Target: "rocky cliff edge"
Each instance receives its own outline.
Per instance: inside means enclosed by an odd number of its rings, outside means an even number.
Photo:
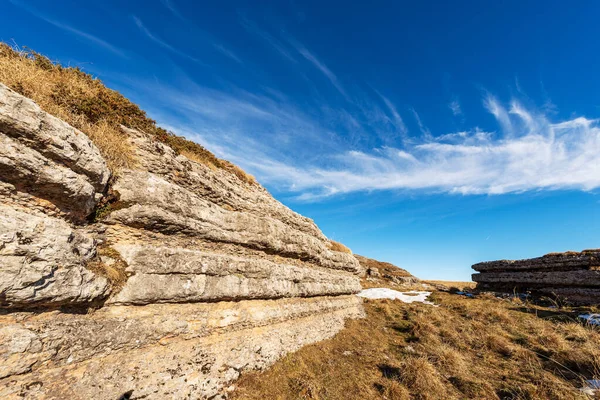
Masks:
[[[311,220],[292,211],[271,197],[261,185],[243,180],[231,172],[193,161],[143,132],[123,127],[124,138],[134,151],[134,166],[112,175],[100,151],[86,135],[44,111],[33,102],[0,83],[0,398],[69,399],[168,398],[225,398],[231,384],[244,370],[264,368],[286,353],[333,335],[343,327],[345,319],[363,316],[361,301],[353,294],[359,291],[362,268],[352,254],[338,251]]]

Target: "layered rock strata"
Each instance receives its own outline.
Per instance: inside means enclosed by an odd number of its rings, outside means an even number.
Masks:
[[[580,252],[552,253],[538,258],[519,260],[503,260],[478,263],[471,267],[480,273],[472,274],[473,281],[477,282],[477,287],[483,290],[506,291],[511,292],[515,290],[539,292],[541,294],[563,298],[576,303],[600,303],[600,250],[587,250]]]
[[[112,177],[100,152],[86,135],[41,110],[36,104],[0,84],[0,398],[70,399],[165,398],[218,398],[226,396],[230,384],[245,370],[265,368],[287,352],[332,336],[343,327],[345,319],[362,317],[361,300],[352,294],[359,292],[362,267],[352,254],[337,251],[313,222],[277,202],[263,187],[243,181],[232,173],[194,162],[144,133],[123,128],[135,156],[135,166]]]

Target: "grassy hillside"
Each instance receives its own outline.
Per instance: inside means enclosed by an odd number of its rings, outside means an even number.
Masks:
[[[347,328],[332,339],[309,346],[287,356],[265,372],[243,375],[233,399],[341,399],[392,399],[590,399],[579,390],[584,379],[600,379],[600,329],[584,325],[576,320],[578,310],[546,308],[513,300],[505,300],[487,296],[471,299],[460,295],[438,292],[431,296],[439,308],[418,303],[408,304],[387,300],[371,300],[366,303],[367,319],[347,322]]]
[[[162,129],[136,105],[117,92],[108,88],[99,80],[77,68],[62,66],[33,51],[15,48],[0,42],[0,81],[12,89],[32,99],[47,112],[65,121],[87,134],[98,147],[108,163],[111,170],[116,174],[122,168],[132,167],[135,163],[132,150],[127,143],[121,130],[120,125],[144,131],[189,158],[214,168],[221,168],[234,174],[247,183],[253,183],[254,179],[230,162],[219,159],[200,145]]]

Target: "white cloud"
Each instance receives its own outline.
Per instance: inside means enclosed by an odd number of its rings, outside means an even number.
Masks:
[[[508,135],[513,135],[513,130],[512,123],[506,110],[492,95],[488,94],[484,101],[484,105],[487,110],[494,116],[501,126],[504,133]]]
[[[430,139],[432,138],[431,132],[429,130],[423,123],[419,115],[415,109],[411,108],[410,110],[412,113],[418,125],[419,129],[424,136],[425,138]]]
[[[522,109],[515,117],[521,119],[524,113],[532,117],[531,124],[523,124],[517,135],[504,135],[500,138],[492,139],[492,134],[476,128],[472,131],[446,135],[443,139],[453,142],[428,141],[404,150],[391,148],[386,148],[370,153],[350,151],[329,155],[329,160],[334,160],[334,165],[295,165],[265,158],[255,161],[237,155],[234,160],[258,176],[261,181],[282,187],[298,195],[299,199],[307,200],[359,191],[386,190],[421,190],[439,192],[467,194],[498,194],[542,190],[574,189],[579,190],[590,190],[600,187],[600,127],[597,120],[592,120],[581,117],[566,121],[550,122],[545,115],[538,114]],[[498,121],[500,125],[507,124],[503,114],[499,114]]]
[[[454,116],[457,116],[462,115],[462,111],[460,103],[457,99],[454,99],[448,106],[452,112]]]
[[[198,86],[184,80],[182,90],[154,86],[147,82],[136,85],[154,93],[161,93],[159,109],[163,115],[152,114],[154,118],[171,126],[173,130],[201,143],[221,157],[236,163],[270,187],[308,201],[353,192],[383,190],[401,190],[469,194],[494,194],[563,189],[590,190],[600,187],[600,121],[582,117],[556,121],[542,111],[526,107],[515,100],[506,105],[488,95],[482,105],[493,114],[500,129],[496,132],[476,127],[462,131],[433,136],[420,119],[416,111],[412,110],[423,134],[403,146],[393,145],[372,147],[352,140],[350,132],[367,128],[386,129],[386,121],[363,115],[361,110],[354,112],[338,111],[346,117],[335,120],[335,125],[328,125],[330,112],[318,116],[317,109],[299,108],[279,97],[275,99],[233,88],[227,93]],[[174,120],[173,114],[184,115],[182,119]]]
[[[405,136],[408,132],[408,131],[401,117],[393,103],[386,97],[376,90],[375,91],[381,98],[388,109],[392,115],[394,124],[397,129]]]

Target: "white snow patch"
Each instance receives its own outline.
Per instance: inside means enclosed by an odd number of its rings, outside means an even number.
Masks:
[[[588,395],[593,396],[600,390],[600,379],[594,379],[592,380],[586,380],[585,382],[585,386],[579,389],[584,393]]]
[[[435,304],[426,300],[431,294],[431,292],[425,291],[416,291],[402,292],[386,288],[372,288],[370,289],[366,289],[357,294],[360,297],[371,299],[386,299],[399,300],[405,303],[409,303],[418,302],[431,305]]]
[[[600,314],[583,314],[578,316],[578,318],[588,321],[587,322],[587,323],[592,325],[596,325],[600,326]]]

